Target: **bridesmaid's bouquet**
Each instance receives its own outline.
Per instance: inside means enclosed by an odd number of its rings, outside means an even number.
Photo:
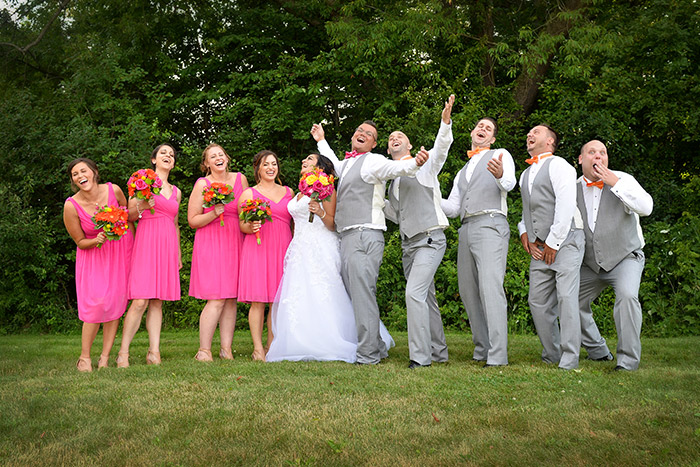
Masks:
[[[95,227],[103,230],[108,240],[118,240],[129,230],[128,219],[128,209],[118,205],[116,206],[105,206],[97,209],[92,218]],[[101,248],[101,243],[97,248]]]
[[[128,191],[130,197],[135,197],[141,200],[150,200],[155,195],[160,193],[162,186],[162,181],[156,173],[151,169],[140,169],[132,174],[127,183]],[[150,210],[151,214],[154,214],[154,210],[151,206]]]
[[[228,184],[215,182],[203,190],[203,196],[204,202],[203,207],[206,208],[212,207],[216,204],[221,204],[226,205],[235,199],[235,194],[232,187]],[[219,214],[220,226],[224,226],[223,213]]]
[[[240,204],[241,210],[239,215],[240,219],[247,223],[255,221],[260,221],[262,223],[268,221],[272,222],[272,212],[269,203],[261,199],[258,198],[246,200]],[[258,246],[261,244],[260,231],[254,233],[255,234]]]
[[[315,201],[322,201],[332,195],[334,191],[334,177],[325,173],[319,168],[316,168],[311,171],[305,173],[302,176],[299,183],[299,188],[300,192]],[[314,213],[310,213],[309,222],[313,222]]]

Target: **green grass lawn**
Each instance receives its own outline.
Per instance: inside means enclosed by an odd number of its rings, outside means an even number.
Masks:
[[[638,372],[612,372],[616,362],[590,362],[582,359],[579,371],[563,371],[539,361],[541,348],[536,336],[510,336],[510,367],[486,369],[471,360],[471,336],[456,333],[447,335],[451,362],[409,371],[406,333],[394,333],[397,345],[382,365],[358,366],[335,362],[261,363],[250,361],[251,341],[247,332],[238,330],[234,339],[235,361],[194,362],[198,335],[194,332],[164,332],[162,340],[162,366],[145,366],[146,332],[140,331],[131,347],[131,368],[78,373],[75,369],[80,344],[78,335],[21,335],[0,337],[0,465],[455,465],[539,465],[697,465],[700,458],[700,337],[643,340],[642,364]],[[102,339],[100,335],[92,352],[95,365]]]

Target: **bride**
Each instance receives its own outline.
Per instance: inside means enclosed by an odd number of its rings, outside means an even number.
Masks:
[[[289,202],[288,209],[294,220],[294,235],[286,254],[284,262],[284,274],[271,309],[274,339],[266,356],[268,362],[286,360],[294,361],[307,360],[329,361],[338,360],[353,363],[356,359],[357,333],[352,305],[341,278],[339,240],[335,231],[334,217],[336,202],[336,192],[320,203],[300,193]],[[333,164],[323,156],[311,154],[302,161],[301,175],[317,167],[327,174],[334,175]],[[382,323],[381,336],[389,349],[395,343]],[[309,212],[315,213],[313,222],[309,222]]]

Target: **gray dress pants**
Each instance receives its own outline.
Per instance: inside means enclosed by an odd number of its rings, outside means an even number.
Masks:
[[[559,249],[554,262],[550,266],[541,260],[530,260],[530,271],[529,303],[534,323],[543,348],[542,360],[548,363],[558,363],[561,369],[576,369],[578,365],[581,342],[581,324],[578,304],[580,273],[584,253],[585,237],[583,230],[577,229],[571,231]]]
[[[444,255],[446,247],[446,239],[443,230],[435,230],[426,234],[420,234],[402,241],[402,263],[407,283],[405,292],[407,313],[409,358],[422,365],[429,365],[433,361],[447,361],[448,357],[447,348],[440,311],[435,297],[434,276]]]
[[[474,347],[473,358],[491,365],[508,365],[507,344],[507,302],[503,286],[505,274],[510,229],[505,216],[498,214],[484,214],[465,218],[459,232],[458,263],[458,280],[460,295],[468,316],[473,338]]]
[[[601,270],[597,273],[584,264],[581,268],[579,299],[582,341],[582,345],[587,351],[590,358],[597,359],[608,355],[609,351],[604,338],[600,334],[592,315],[591,304],[607,286],[612,286],[615,293],[615,302],[613,312],[618,338],[617,353],[617,364],[628,370],[636,370],[639,366],[641,351],[641,342],[640,337],[642,321],[642,311],[638,296],[641,278],[645,263],[644,253],[639,249],[630,254],[608,272]]]
[[[388,355],[386,347],[380,336],[380,320],[378,307],[376,299],[376,287],[385,244],[382,230],[357,228],[340,233],[341,243],[341,273],[344,284],[352,301],[358,337],[357,362],[364,364],[375,364]]]

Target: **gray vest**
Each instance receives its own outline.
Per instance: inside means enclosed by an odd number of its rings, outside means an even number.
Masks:
[[[494,151],[489,149],[481,158],[474,170],[469,182],[466,178],[466,169],[462,170],[462,174],[458,181],[458,185],[461,196],[460,205],[460,215],[462,218],[467,214],[471,214],[487,210],[502,210],[501,199],[502,194],[497,181],[493,175],[487,170],[487,166],[493,155]]]
[[[336,227],[338,232],[342,231],[347,227],[352,225],[372,223],[372,202],[374,191],[374,185],[365,182],[361,177],[361,168],[366,159],[366,155],[361,155],[351,168],[342,174],[337,193],[337,205],[335,217]]]
[[[537,239],[545,241],[550,231],[554,218],[554,214],[556,197],[551,180],[549,176],[549,165],[555,156],[550,156],[543,163],[537,174],[531,194],[528,189],[530,172],[529,166],[523,174],[521,190],[523,209],[523,220],[525,224],[529,241],[534,243]],[[575,219],[572,219],[571,229],[575,229]]]
[[[612,270],[619,262],[632,252],[642,247],[637,228],[637,220],[632,213],[627,213],[622,202],[611,191],[608,185],[603,186],[597,217],[595,232],[592,232],[588,223],[588,215],[584,200],[582,186],[580,181],[577,185],[577,204],[583,218],[586,243],[583,262],[596,273],[601,269],[608,271]]]
[[[420,184],[416,178],[403,176],[399,178],[399,200],[394,195],[394,185],[395,181],[392,181],[389,191],[389,200],[393,208],[397,213],[399,228],[402,235],[408,238],[427,231],[431,227],[437,226],[439,222],[433,198],[433,188],[426,187]]]

